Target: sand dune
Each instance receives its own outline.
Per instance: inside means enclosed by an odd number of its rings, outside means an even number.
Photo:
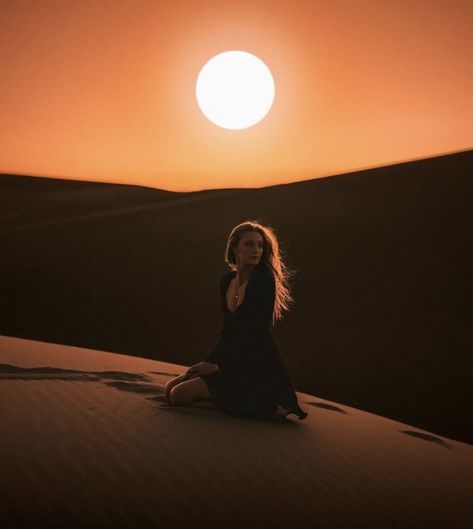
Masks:
[[[0,299],[0,334],[134,355],[177,364],[190,364],[202,359],[216,345],[221,325],[218,284],[226,268],[222,257],[229,229],[246,218],[258,218],[276,228],[289,266],[297,271],[291,286],[296,302],[290,314],[273,330],[283,358],[295,386],[306,392],[403,422],[458,440],[473,443],[473,432],[466,418],[471,416],[471,320],[473,292],[470,269],[473,226],[471,211],[473,150],[459,153],[336,176],[258,189],[228,189],[181,193],[131,186],[0,175]]]
[[[472,526],[471,493],[473,482],[473,447],[360,410],[298,392],[299,402],[310,414],[304,421],[286,419],[286,424],[231,417],[213,409],[167,406],[162,399],[163,386],[170,376],[184,372],[185,367],[136,357],[0,336],[0,396],[2,425],[1,448],[2,458],[0,524],[6,528],[104,527],[287,528],[406,528],[445,527],[468,528]]]

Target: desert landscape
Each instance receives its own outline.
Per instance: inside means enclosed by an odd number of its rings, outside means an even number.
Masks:
[[[471,212],[473,151],[464,152],[298,183],[255,189],[228,189],[181,193],[131,186],[8,175],[0,176],[1,201],[0,331],[2,335],[115,352],[186,366],[203,359],[217,342],[222,321],[218,284],[227,269],[222,256],[230,228],[246,219],[255,217],[273,226],[279,235],[288,266],[296,271],[292,284],[296,304],[273,331],[285,363],[297,390],[406,423],[463,442],[473,442],[471,426],[471,307],[470,252],[473,229]]]
[[[0,529],[473,529],[473,283],[472,279],[473,207],[472,2],[316,2],[312,0],[69,1],[1,2],[0,94]]]

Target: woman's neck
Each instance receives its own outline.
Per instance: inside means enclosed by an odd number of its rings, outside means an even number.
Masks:
[[[237,272],[236,277],[238,285],[241,285],[247,282],[253,272],[255,267],[251,265],[242,265],[238,267],[237,268]]]

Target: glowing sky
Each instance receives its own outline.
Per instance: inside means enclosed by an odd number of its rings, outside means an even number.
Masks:
[[[0,172],[135,184],[179,191],[229,187],[255,187],[301,180],[472,148],[473,144],[473,36],[473,1],[299,1],[167,0],[163,1],[105,0],[3,0],[0,4]],[[269,114],[258,124],[245,130],[226,130],[213,124],[200,112],[195,95],[195,84],[200,69],[211,57],[225,50],[245,50],[257,56],[272,70],[277,94]]]

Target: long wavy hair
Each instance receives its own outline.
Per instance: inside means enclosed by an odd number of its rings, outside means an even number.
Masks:
[[[237,270],[236,256],[234,250],[238,245],[240,239],[245,232],[254,231],[260,233],[263,239],[263,252],[259,264],[254,268],[264,268],[271,272],[275,280],[275,301],[273,310],[272,323],[282,319],[284,312],[289,310],[289,306],[294,300],[289,289],[289,281],[296,272],[287,268],[283,260],[283,253],[279,246],[278,240],[274,230],[271,226],[266,226],[262,224],[257,220],[247,220],[233,228],[228,238],[225,253],[225,261],[233,271]]]

